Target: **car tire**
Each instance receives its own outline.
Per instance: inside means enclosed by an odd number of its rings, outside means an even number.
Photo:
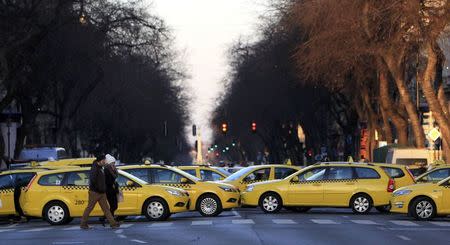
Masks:
[[[412,202],[409,208],[409,213],[416,219],[422,221],[426,221],[431,220],[436,217],[436,206],[434,202],[434,201],[429,198],[425,197],[419,197]]]
[[[270,192],[262,195],[259,202],[259,205],[262,211],[266,213],[277,213],[281,210],[283,206],[281,197],[277,194],[272,192]]]
[[[370,212],[372,208],[373,203],[371,197],[366,194],[362,193],[360,193],[353,196],[350,202],[350,205],[354,213],[359,214],[366,214]]]
[[[386,206],[381,206],[375,207],[376,210],[381,213],[389,213],[391,208],[391,205],[384,205]]]
[[[146,201],[143,208],[143,212],[146,217],[149,221],[160,221],[167,220],[170,215],[170,211],[168,206],[165,200],[161,198],[157,197],[152,197]]]
[[[68,223],[72,221],[73,220],[70,216],[69,211],[67,207],[63,202],[59,201],[53,201],[46,204],[43,211],[43,215],[45,219],[49,224],[54,225],[63,225]]]
[[[201,196],[200,196],[197,202],[196,208],[201,215],[205,217],[214,217],[219,215],[223,210],[222,205],[220,200],[216,195],[210,194],[206,194]]]

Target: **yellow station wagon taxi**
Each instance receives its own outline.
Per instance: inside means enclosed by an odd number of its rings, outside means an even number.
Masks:
[[[368,213],[373,206],[383,206],[388,205],[391,194],[394,189],[394,180],[390,178],[381,168],[371,164],[329,163],[321,163],[305,168],[284,179],[264,182],[249,185],[246,190],[242,193],[242,204],[249,206],[259,206],[265,213],[274,213],[280,211],[283,206],[299,212],[306,212],[312,207],[351,207],[354,212],[362,214]]]
[[[217,216],[224,210],[238,207],[240,202],[240,193],[234,186],[226,184],[207,181],[203,181],[198,178],[187,173],[177,168],[163,165],[126,165],[119,168],[137,177],[146,181],[151,184],[156,184],[181,188],[185,190],[189,193],[191,203],[190,208],[191,212],[197,210],[202,216]]]
[[[450,215],[450,177],[447,178],[436,183],[431,182],[403,187],[395,191],[391,199],[391,212],[407,214],[419,220],[432,220],[434,217],[444,215]]]
[[[44,217],[51,225],[57,225],[69,223],[75,217],[81,217],[88,203],[89,168],[73,168],[69,170],[56,170],[39,172],[33,177],[23,195],[22,206],[25,215],[35,217]],[[189,202],[189,197],[186,191],[178,188],[156,185],[149,185],[144,181],[137,178],[123,171],[119,171],[119,176],[117,180],[124,197],[124,201],[120,202],[116,214],[120,216],[136,215],[140,215],[144,214],[149,220],[165,220],[173,213],[183,212],[188,210]],[[92,213],[92,216],[103,216],[103,213],[97,204]]]
[[[271,180],[283,179],[288,176],[296,172],[302,168],[297,166],[285,165],[278,165],[274,164],[272,165],[262,165],[252,166],[241,169],[224,179],[221,183],[226,183],[231,184],[238,188],[241,192],[244,191],[248,184],[266,181]]]
[[[229,176],[230,174],[225,171],[221,171],[220,169],[208,166],[209,165],[193,165],[189,166],[178,166],[176,167],[202,180],[207,181],[215,181],[222,180]]]

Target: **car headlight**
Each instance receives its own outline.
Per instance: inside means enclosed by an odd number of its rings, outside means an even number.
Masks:
[[[177,196],[182,196],[184,195],[180,192],[176,190],[168,189],[165,190],[172,195]]]
[[[408,195],[409,194],[413,191],[412,190],[406,189],[404,190],[399,190],[394,192],[393,195],[396,196]]]
[[[236,192],[236,190],[234,188],[226,186],[219,186],[219,188],[220,188],[226,192]]]
[[[246,192],[252,192],[254,190],[254,186],[253,185],[249,185],[248,187],[247,185]]]

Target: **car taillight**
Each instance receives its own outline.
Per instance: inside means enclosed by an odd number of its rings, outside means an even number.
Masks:
[[[37,176],[38,175],[34,175],[33,177],[28,184],[25,190],[26,191],[28,191],[31,187],[33,183]]]
[[[389,192],[393,192],[395,189],[395,183],[394,179],[389,179],[388,185],[387,187],[387,191]]]

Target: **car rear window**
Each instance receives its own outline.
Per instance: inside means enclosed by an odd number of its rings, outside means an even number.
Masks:
[[[377,171],[371,168],[356,167],[354,168],[358,179],[379,179],[380,177],[380,176]]]
[[[46,186],[57,186],[61,185],[64,175],[63,173],[59,173],[57,174],[53,174],[45,175],[40,178],[38,182],[39,185]]]
[[[383,170],[392,178],[400,178],[405,176],[405,174],[402,169],[398,168],[388,167],[382,167]]]

